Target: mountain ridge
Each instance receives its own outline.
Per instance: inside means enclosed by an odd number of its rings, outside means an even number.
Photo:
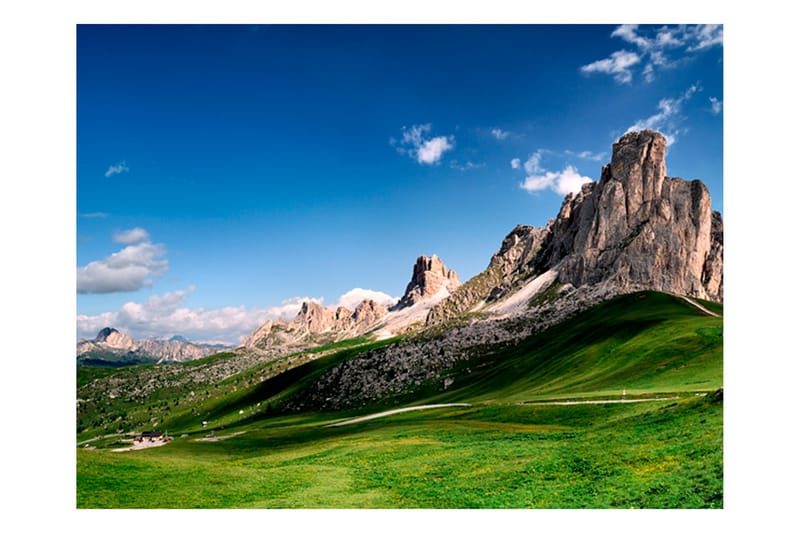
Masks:
[[[188,361],[211,355],[228,347],[224,346],[191,342],[177,334],[168,340],[148,339],[136,340],[115,328],[108,326],[101,329],[93,340],[83,340],[77,343],[76,351],[79,363],[88,364],[101,364],[105,363],[126,364],[133,364],[145,362],[158,363],[170,363]]]

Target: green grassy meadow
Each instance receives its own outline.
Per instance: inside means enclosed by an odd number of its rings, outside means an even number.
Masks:
[[[703,315],[685,301],[658,293],[640,293],[617,298],[512,347],[485,354],[452,371],[453,385],[445,391],[424,389],[409,393],[405,405],[464,401],[472,406],[408,412],[340,427],[324,427],[329,423],[382,410],[385,406],[349,412],[303,412],[289,415],[278,411],[247,411],[254,405],[275,405],[307,385],[328,368],[367,348],[348,346],[250,386],[224,390],[208,400],[213,407],[209,428],[199,428],[196,418],[178,410],[168,422],[176,439],[163,447],[119,453],[107,449],[120,437],[96,440],[97,449],[77,449],[77,506],[88,508],[721,508],[723,497],[722,319]],[[637,403],[550,405],[544,401],[621,399],[624,390],[626,399],[662,399]],[[202,441],[211,432],[225,440]]]

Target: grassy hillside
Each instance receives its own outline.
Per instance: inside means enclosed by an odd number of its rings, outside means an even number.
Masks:
[[[722,386],[722,319],[705,316],[686,302],[662,293],[644,292],[619,297],[599,305],[573,319],[525,341],[512,348],[493,353],[474,361],[453,372],[454,385],[446,393],[432,397],[431,401],[481,401],[498,398],[508,401],[521,401],[573,397],[618,397],[624,389],[628,395],[714,390]]]
[[[116,454],[104,448],[120,437],[93,442],[99,450],[78,449],[78,507],[296,507],[575,508],[596,507],[701,508],[722,506],[722,394],[714,391],[722,387],[722,319],[706,316],[684,301],[659,293],[640,293],[614,299],[518,345],[481,356],[452,372],[453,385],[444,392],[421,390],[409,393],[409,403],[470,402],[472,407],[410,412],[336,428],[323,427],[356,413],[306,413],[279,416],[267,408],[308,385],[329,368],[373,346],[347,347],[246,386],[246,376],[236,376],[239,386],[221,386],[205,400],[202,415],[213,419],[214,435],[228,439],[210,441],[191,411],[173,412],[169,419],[172,434],[186,433],[164,447]],[[621,399],[623,389],[629,398],[679,398],[639,403],[544,405],[543,401]]]

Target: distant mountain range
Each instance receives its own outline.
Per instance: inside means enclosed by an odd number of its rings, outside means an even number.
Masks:
[[[94,340],[82,340],[77,345],[77,358],[79,364],[102,366],[120,366],[143,363],[167,363],[180,362],[197,359],[231,347],[223,344],[207,344],[193,343],[178,335],[174,336],[167,340],[148,339],[144,340],[136,340],[112,327],[107,327],[100,330]]]

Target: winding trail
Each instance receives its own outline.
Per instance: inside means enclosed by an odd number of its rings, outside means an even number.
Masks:
[[[698,309],[702,312],[710,316],[720,318],[721,315],[711,311],[695,301],[686,296],[678,295],[681,298]]]
[[[356,423],[400,413],[404,412],[428,409],[450,407],[471,407],[471,404],[467,403],[451,403],[447,404],[434,404],[408,407],[395,409],[374,414],[326,425],[325,427],[337,427]]]
[[[681,398],[678,396],[671,396],[673,397],[659,398],[624,399],[606,400],[573,400],[542,402],[517,402],[517,405],[537,406],[544,405],[578,405],[601,404],[628,403],[636,403],[647,402],[664,401],[677,400]]]

